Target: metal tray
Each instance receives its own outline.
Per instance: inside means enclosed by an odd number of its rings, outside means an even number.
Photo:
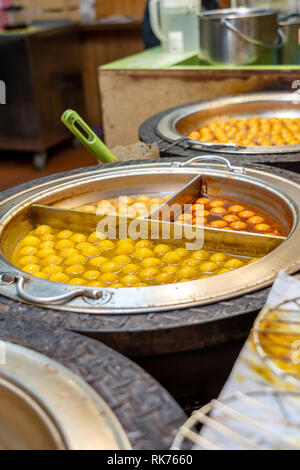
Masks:
[[[251,118],[252,116],[265,117],[277,117],[300,118],[300,102],[299,95],[295,92],[260,92],[245,94],[235,95],[189,104],[171,111],[160,120],[157,125],[157,131],[160,136],[170,142],[176,142],[186,148],[241,155],[245,154],[249,155],[254,154],[283,154],[298,152],[300,151],[300,145],[272,146],[228,146],[220,144],[204,143],[192,140],[187,137],[189,132],[218,118]]]

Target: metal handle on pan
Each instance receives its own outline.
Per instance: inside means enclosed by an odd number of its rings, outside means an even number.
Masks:
[[[186,141],[190,143],[197,148],[201,148],[208,151],[221,151],[225,149],[228,149],[237,150],[245,148],[245,146],[241,146],[237,144],[233,143],[211,143],[207,142],[197,141],[187,138]]]
[[[66,294],[49,297],[43,297],[31,295],[24,290],[25,284],[29,280],[16,273],[8,273],[2,272],[0,275],[0,285],[9,285],[16,284],[16,290],[19,298],[29,303],[41,305],[47,305],[47,306],[64,304],[78,297],[82,297],[85,302],[93,305],[106,304],[111,298],[111,293],[100,290],[85,288],[74,290]]]
[[[284,32],[280,26],[277,30],[278,36],[273,44],[267,44],[263,42],[250,37],[243,33],[230,22],[225,18],[221,20],[221,24],[228,28],[230,30],[238,35],[243,39],[248,42],[252,44],[266,48],[279,48],[283,46],[286,42],[286,37]]]
[[[226,167],[228,171],[238,173],[244,173],[244,169],[243,168],[233,167],[228,159],[225,158],[220,156],[205,155],[203,156],[198,156],[191,159],[186,162],[181,162],[180,165],[182,167],[190,166],[191,164],[195,162],[206,161],[217,161],[223,163]]]

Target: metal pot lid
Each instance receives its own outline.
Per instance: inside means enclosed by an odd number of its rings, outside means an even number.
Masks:
[[[108,289],[97,289],[102,293],[97,300],[92,300],[81,294],[70,301],[59,304],[51,302],[51,298],[67,294],[72,295],[79,291],[74,286],[55,283],[24,274],[9,263],[3,256],[0,260],[0,294],[18,301],[23,297],[25,301],[39,306],[73,312],[95,314],[123,314],[145,312],[156,312],[217,302],[257,290],[270,285],[275,278],[279,270],[283,269],[290,273],[296,272],[300,267],[300,257],[297,256],[299,243],[300,229],[298,221],[298,208],[300,204],[300,186],[285,179],[256,169],[231,168],[225,169],[215,164],[210,168],[205,164],[194,164],[194,160],[185,164],[176,161],[118,166],[96,170],[51,181],[17,194],[0,204],[0,226],[2,226],[2,237],[9,222],[22,213],[33,203],[38,202],[61,200],[64,192],[68,193],[75,197],[76,193],[101,181],[101,187],[114,185],[121,191],[122,177],[126,183],[123,190],[130,191],[130,180],[137,181],[141,178],[148,180],[155,178],[159,180],[165,185],[175,177],[188,177],[204,171],[208,174],[229,181],[232,187],[236,182],[252,185],[257,190],[268,190],[273,198],[278,198],[293,217],[293,222],[288,239],[274,251],[262,259],[235,272],[228,272],[217,279],[212,278],[178,284],[137,288]]]
[[[220,117],[220,115],[248,118],[253,116],[264,117],[283,117],[300,118],[300,101],[297,93],[289,92],[260,92],[258,93],[253,93],[234,95],[188,104],[172,110],[167,114],[161,118],[156,127],[158,134],[164,139],[182,146],[186,149],[202,150],[212,152],[222,152],[223,154],[246,155],[277,154],[284,154],[300,152],[300,145],[270,146],[244,146],[203,143],[189,139],[186,130],[193,125],[194,129],[201,124],[201,120],[207,120],[208,115],[210,118]]]
[[[122,427],[112,411],[102,398],[83,380],[68,369],[55,361],[30,349],[7,342],[1,342],[0,384],[4,385],[20,395],[23,402],[22,407],[26,403],[33,409],[38,410],[40,416],[52,437],[57,449],[82,450],[128,450],[132,448]],[[22,448],[22,436],[8,435],[1,432],[1,425],[6,418],[16,413],[15,419],[19,419],[18,414],[18,409],[3,409],[2,405],[9,402],[3,400],[0,404],[0,444],[5,448]],[[36,432],[34,417],[32,413],[32,422],[20,421],[18,433],[22,431]]]

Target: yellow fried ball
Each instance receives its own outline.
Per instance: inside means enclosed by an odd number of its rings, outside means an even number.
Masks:
[[[203,273],[212,273],[218,270],[219,267],[218,266],[215,262],[209,261],[204,263],[200,266],[200,271]]]
[[[173,283],[175,279],[173,274],[165,272],[158,274],[155,278],[155,283],[158,284],[164,284]]]
[[[38,250],[36,247],[32,246],[26,246],[20,250],[19,253],[20,256],[32,256],[36,254]]]
[[[81,251],[83,249],[88,248],[92,246],[94,246],[90,243],[85,241],[81,242],[80,242],[76,244],[75,248],[79,251]]]
[[[40,251],[42,249],[47,249],[54,248],[55,246],[55,242],[52,240],[49,240],[42,242],[39,246]]]
[[[77,276],[85,271],[85,268],[81,265],[71,265],[66,268],[65,271],[68,275]]]
[[[191,267],[195,268],[195,267],[199,266],[200,262],[200,260],[198,259],[191,258],[187,258],[181,263],[182,267]]]
[[[179,280],[187,279],[192,279],[196,277],[197,275],[197,270],[194,268],[189,266],[181,268],[177,271],[176,276]]]
[[[104,273],[116,273],[120,271],[121,269],[120,265],[111,261],[104,263],[101,267],[101,271]]]
[[[201,260],[205,260],[209,258],[210,256],[210,254],[205,250],[197,250],[199,251],[195,251],[192,255],[193,260],[194,259]]]
[[[55,273],[50,275],[49,280],[54,282],[63,283],[67,282],[69,279],[69,277],[64,273]]]
[[[171,251],[171,252],[166,253],[162,258],[162,261],[166,264],[175,265],[180,263],[181,262],[181,258],[179,254],[176,253]]]
[[[23,271],[27,272],[25,273],[33,274],[40,271],[40,266],[37,264],[29,264],[27,265],[23,268]]]
[[[41,259],[44,259],[50,256],[55,255],[55,250],[51,248],[44,248],[46,249],[42,249],[37,252],[36,256]],[[54,264],[56,264],[55,262]]]
[[[96,257],[99,253],[100,251],[98,247],[91,245],[89,246],[87,246],[81,249],[80,251],[83,256],[90,257]]]
[[[121,245],[126,244],[128,243],[134,245],[134,241],[132,239],[128,238],[123,238],[119,240],[118,239],[117,245],[119,246],[123,246]]]
[[[91,243],[96,243],[101,241],[106,236],[100,231],[96,231],[92,233],[88,236],[88,237],[87,241]]]
[[[85,279],[91,281],[97,280],[99,278],[100,274],[100,272],[95,270],[92,270],[84,272],[83,277]]]
[[[140,267],[136,264],[130,263],[126,265],[125,265],[122,270],[123,274],[127,275],[130,274],[135,274],[139,272],[140,271]]]
[[[171,249],[167,244],[160,244],[158,245],[154,248],[154,252],[157,254],[162,255],[172,250]]]
[[[120,280],[120,282],[124,285],[129,287],[134,285],[135,284],[139,282],[139,277],[133,274],[129,274],[125,276],[123,276]]]
[[[65,248],[59,252],[59,255],[63,258],[68,258],[75,255],[79,255],[79,251],[73,248]]]
[[[226,254],[222,253],[215,253],[210,257],[210,261],[212,261],[218,264],[224,263],[227,259],[228,258]]]
[[[244,266],[244,264],[241,260],[234,258],[232,259],[231,259],[225,263],[224,268],[227,268],[231,270],[240,268]]]
[[[41,236],[39,236],[39,237],[42,242],[48,241],[52,241],[56,238],[55,237],[52,233],[48,233],[46,234],[45,234]]]
[[[40,244],[41,242],[39,238],[34,236],[28,235],[22,240],[21,245],[24,246],[36,246]]]
[[[107,257],[99,256],[98,257],[92,258],[88,261],[88,264],[93,267],[100,267],[107,262],[108,262],[108,258]]]
[[[72,231],[68,230],[64,230],[62,231],[57,234],[57,238],[60,239],[67,239],[71,237],[72,237],[73,233]]]
[[[116,255],[112,260],[113,262],[118,264],[120,265],[124,265],[130,263],[130,257],[126,255]]]
[[[140,248],[134,252],[134,257],[137,259],[142,260],[148,258],[153,257],[153,251],[148,248]]]
[[[82,255],[78,254],[74,255],[72,255],[69,257],[65,259],[65,264],[68,266],[79,264],[83,264],[85,263],[87,258]]]
[[[141,266],[144,268],[154,268],[160,266],[162,263],[160,259],[153,257],[152,257],[144,259],[141,263]]]
[[[75,244],[80,243],[86,241],[87,237],[87,236],[81,233],[77,233],[72,236],[71,235],[71,239]]]
[[[178,270],[178,266],[170,265],[166,266],[165,266],[161,268],[161,271],[165,273],[173,274],[177,272]]]
[[[99,280],[105,283],[110,284],[114,282],[117,282],[119,279],[118,275],[114,273],[112,273],[108,272],[110,273],[105,273],[100,276]]]
[[[109,251],[115,248],[115,245],[113,241],[111,240],[102,240],[98,245],[100,252],[104,252]]]
[[[63,267],[58,265],[48,265],[42,269],[42,272],[50,275],[51,274],[62,272],[63,272]]]
[[[43,259],[42,263],[44,266],[53,265],[58,265],[62,262],[62,258],[58,256],[54,255],[49,255]],[[74,264],[76,263],[71,263]]]
[[[147,248],[152,249],[153,247],[153,243],[149,240],[141,240],[137,242],[135,246],[136,249],[145,248]]]
[[[55,247],[57,250],[61,250],[67,248],[73,248],[74,246],[74,242],[67,238],[59,240],[55,245]]]
[[[38,260],[39,259],[35,256],[24,256],[26,257],[22,257],[19,261],[19,263],[21,266],[25,266],[31,264],[37,264]]]
[[[144,281],[151,280],[155,278],[161,272],[156,268],[147,268],[145,269],[144,269],[139,273],[139,277]]]
[[[130,242],[125,243],[125,242],[121,244],[120,244],[116,250],[116,252],[115,250],[116,255],[129,255],[133,253],[135,249],[134,245]]]
[[[183,248],[178,248],[173,251],[181,257],[184,257],[188,255],[189,251],[187,249]]]
[[[41,225],[35,230],[35,234],[38,236],[41,236],[52,232],[53,230],[50,226],[46,225]]]

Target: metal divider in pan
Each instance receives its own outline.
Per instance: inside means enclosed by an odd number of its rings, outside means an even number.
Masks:
[[[158,240],[166,240],[170,243],[179,246],[184,242],[188,242],[194,246],[190,249],[198,249],[202,248],[214,251],[221,251],[239,256],[258,257],[266,255],[272,251],[285,241],[285,237],[230,231],[219,229],[147,219],[133,219],[112,215],[105,216],[87,213],[76,210],[69,210],[39,205],[32,205],[29,212],[29,216],[33,226],[48,224],[53,228],[62,230],[67,229],[74,231],[91,233],[95,231],[105,232],[105,238],[115,239],[122,238],[129,238],[132,230],[135,235],[131,238]]]

